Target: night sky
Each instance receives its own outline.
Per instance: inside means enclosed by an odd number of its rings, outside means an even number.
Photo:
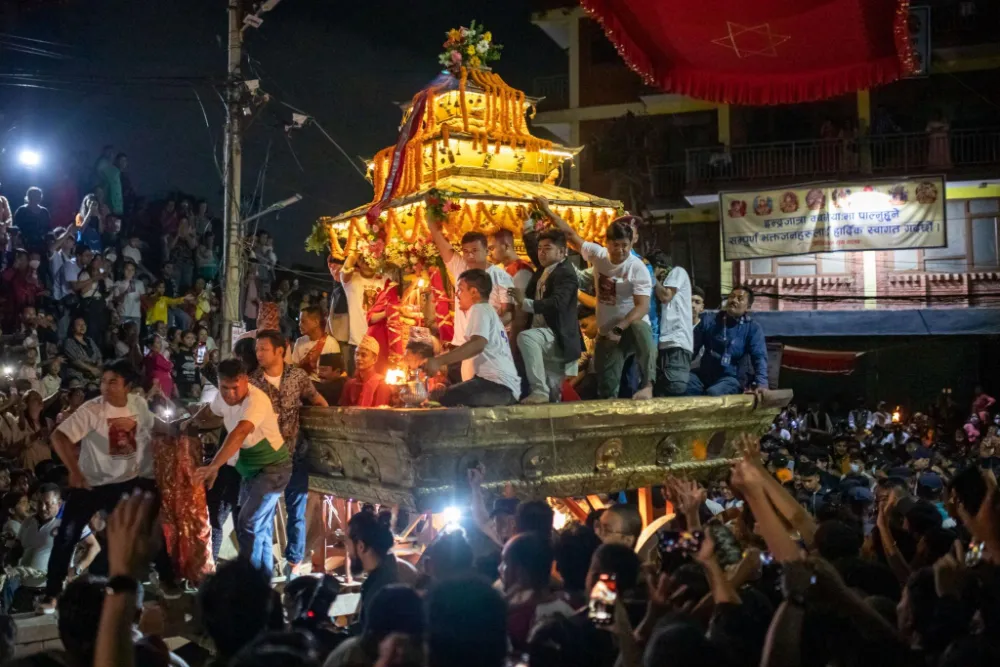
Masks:
[[[223,109],[209,81],[222,81],[225,74],[226,0],[70,0],[63,6],[24,15],[0,32],[66,44],[62,48],[37,42],[30,44],[69,56],[62,60],[0,49],[0,132],[2,193],[17,206],[30,179],[45,187],[55,159],[85,150],[91,162],[105,142],[128,154],[132,176],[139,193],[156,197],[176,189],[207,197],[215,214],[221,211],[221,182],[212,158],[213,141],[221,152]],[[371,188],[315,127],[292,131],[289,144],[281,127],[292,115],[277,99],[310,113],[351,155],[369,156],[395,141],[401,111],[393,103],[407,100],[438,73],[437,58],[446,31],[475,19],[486,24],[506,50],[494,69],[512,85],[530,91],[533,77],[566,72],[565,55],[530,19],[533,4],[528,0],[496,2],[414,2],[375,0],[353,3],[330,0],[285,0],[265,16],[262,28],[247,30],[246,49],[256,70],[244,68],[244,78],[261,78],[261,88],[275,98],[246,134],[243,177],[244,198],[254,190],[270,142],[270,159],[263,187],[265,204],[299,193],[306,199],[260,226],[276,232],[280,264],[305,262],[322,267],[321,259],[304,251],[303,242],[317,216],[335,214],[371,200]],[[23,146],[38,147],[47,156],[44,168],[31,177],[11,159]],[[207,128],[193,91],[199,91],[212,129]],[[8,85],[15,80],[47,89]]]

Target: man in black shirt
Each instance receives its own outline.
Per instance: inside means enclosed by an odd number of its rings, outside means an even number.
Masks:
[[[343,370],[342,353],[327,353],[320,356],[317,371],[321,381],[314,383],[315,388],[326,400],[328,405],[333,406],[339,405],[341,393],[347,378]]]
[[[390,553],[394,540],[390,529],[380,522],[374,512],[363,510],[352,517],[348,524],[346,544],[352,574],[360,575],[363,571],[367,576],[361,586],[360,601],[356,624],[351,628],[360,632],[364,625],[366,614],[369,610],[377,592],[388,585],[398,581],[397,564],[395,556]]]
[[[44,236],[51,228],[51,221],[49,211],[41,206],[42,196],[42,190],[37,187],[30,187],[27,191],[25,199],[26,203],[17,209],[13,216],[13,225],[21,230],[27,248],[36,250],[41,248]]]

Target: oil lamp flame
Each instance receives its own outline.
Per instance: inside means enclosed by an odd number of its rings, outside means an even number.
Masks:
[[[386,372],[385,379],[385,383],[389,385],[400,385],[406,383],[406,372],[401,369],[391,369]]]

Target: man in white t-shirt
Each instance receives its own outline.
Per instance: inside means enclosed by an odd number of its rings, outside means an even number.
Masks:
[[[229,358],[218,365],[218,394],[211,404],[204,407],[181,427],[217,428],[219,417],[229,434],[210,464],[195,470],[194,481],[212,488],[223,466],[233,465],[242,478],[239,515],[236,529],[240,555],[249,559],[251,564],[270,575],[273,571],[273,523],[278,502],[291,477],[292,465],[289,451],[281,434],[276,413],[267,394],[251,385],[245,368],[239,359]]]
[[[613,220],[607,227],[605,246],[585,241],[577,232],[554,212],[544,198],[538,197],[535,204],[565,233],[570,246],[579,251],[582,257],[593,265],[597,304],[596,313],[598,332],[594,355],[595,369],[598,379],[597,398],[614,398],[618,396],[622,373],[626,359],[634,356],[640,375],[639,389],[632,397],[637,400],[650,399],[653,394],[653,383],[655,376],[656,353],[648,315],[652,284],[648,270],[642,260],[631,253],[633,240],[632,215]]]
[[[487,236],[478,232],[470,232],[463,235],[461,242],[461,253],[456,252],[443,234],[439,221],[432,215],[428,215],[428,224],[432,237],[456,289],[459,277],[466,271],[472,269],[484,270],[491,279],[492,290],[488,296],[489,304],[495,309],[504,327],[509,327],[513,317],[513,306],[507,290],[515,284],[504,268],[489,263]],[[461,309],[456,293],[454,309],[454,332],[451,343],[456,348],[467,342],[467,324],[468,314]],[[474,374],[471,364],[463,363],[461,369],[461,380],[470,380]],[[456,379],[449,371],[450,378]]]
[[[660,306],[657,371],[654,392],[655,396],[684,396],[687,391],[693,351],[692,290],[689,276],[683,268],[675,266],[658,266],[655,270],[654,294]]]
[[[301,368],[308,374],[311,381],[315,383],[320,381],[318,370],[320,357],[324,354],[339,354],[341,350],[340,345],[334,337],[326,332],[324,325],[324,319],[322,309],[318,306],[309,306],[302,309],[300,313],[299,325],[300,331],[303,335],[295,341],[291,354],[291,362]]]
[[[354,375],[354,356],[355,350],[367,333],[368,328],[367,313],[379,293],[384,286],[385,281],[376,277],[374,269],[353,252],[342,267],[330,266],[334,280],[341,282],[347,302],[349,325],[348,342],[344,351],[344,360],[349,375]]]
[[[472,407],[511,405],[520,398],[521,382],[515,366],[505,328],[496,312],[488,302],[493,286],[489,274],[483,269],[469,269],[458,276],[457,295],[460,309],[465,315],[465,342],[449,352],[426,361],[424,367],[429,377],[436,375],[442,366],[468,361],[474,374],[470,379],[453,385],[446,390],[439,400],[442,405],[448,407],[462,405]]]
[[[54,601],[61,591],[73,554],[74,549],[90,519],[99,510],[111,513],[123,494],[138,490],[156,494],[151,442],[155,419],[145,399],[130,392],[137,380],[129,360],[121,359],[105,366],[101,378],[101,396],[86,402],[63,421],[52,435],[52,446],[69,471],[69,490],[66,496],[59,534],[54,544],[48,567],[47,599],[41,608],[44,613],[54,609]],[[161,585],[170,596],[174,595],[174,573],[166,549],[161,549],[155,564],[160,575]],[[79,442],[79,456],[75,451]]]

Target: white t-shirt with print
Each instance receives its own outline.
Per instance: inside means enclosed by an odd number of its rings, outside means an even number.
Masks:
[[[641,259],[630,254],[621,264],[613,264],[605,247],[591,242],[585,242],[581,248],[581,256],[594,266],[595,287],[597,298],[596,317],[600,333],[605,334],[621,319],[635,307],[633,296],[650,296],[652,291],[652,282],[647,269]],[[648,312],[641,319],[649,324]]]
[[[154,417],[145,399],[130,393],[125,407],[116,407],[98,397],[84,403],[57,427],[72,443],[81,442],[79,465],[88,483],[93,486],[125,482],[139,477],[153,479],[154,473],[151,439]]]
[[[238,405],[230,405],[224,401],[221,394],[217,394],[209,405],[211,413],[222,417],[227,431],[233,431],[241,421],[249,421],[254,428],[241,445],[241,449],[250,448],[266,439],[274,450],[278,450],[284,443],[278,424],[277,418],[268,395],[253,385],[248,385],[248,395]],[[239,456],[237,452],[227,463],[234,466]]]
[[[356,271],[349,281],[343,282],[343,287],[347,301],[349,324],[349,344],[357,346],[367,333],[368,328],[367,317],[367,312],[385,283],[384,279],[372,278],[366,278]]]
[[[693,353],[693,332],[691,300],[692,294],[690,279],[686,271],[680,267],[673,267],[662,283],[664,287],[672,288],[677,291],[668,303],[660,305],[660,322],[659,343],[667,349],[678,347]]]
[[[493,307],[486,303],[477,303],[467,312],[466,337],[480,336],[486,340],[486,345],[483,351],[471,359],[473,374],[484,379],[509,387],[516,398],[520,398],[521,382],[512,357],[509,340],[502,322]]]
[[[486,270],[492,281],[492,288],[488,303],[496,310],[510,303],[508,288],[514,287],[514,283],[504,268],[491,264]],[[456,292],[454,307],[454,333],[451,343],[456,347],[464,344],[467,340],[466,330],[468,316],[460,309]],[[460,275],[468,269],[468,265],[460,254],[455,252],[450,261],[445,264],[453,284],[457,289],[457,283]]]

